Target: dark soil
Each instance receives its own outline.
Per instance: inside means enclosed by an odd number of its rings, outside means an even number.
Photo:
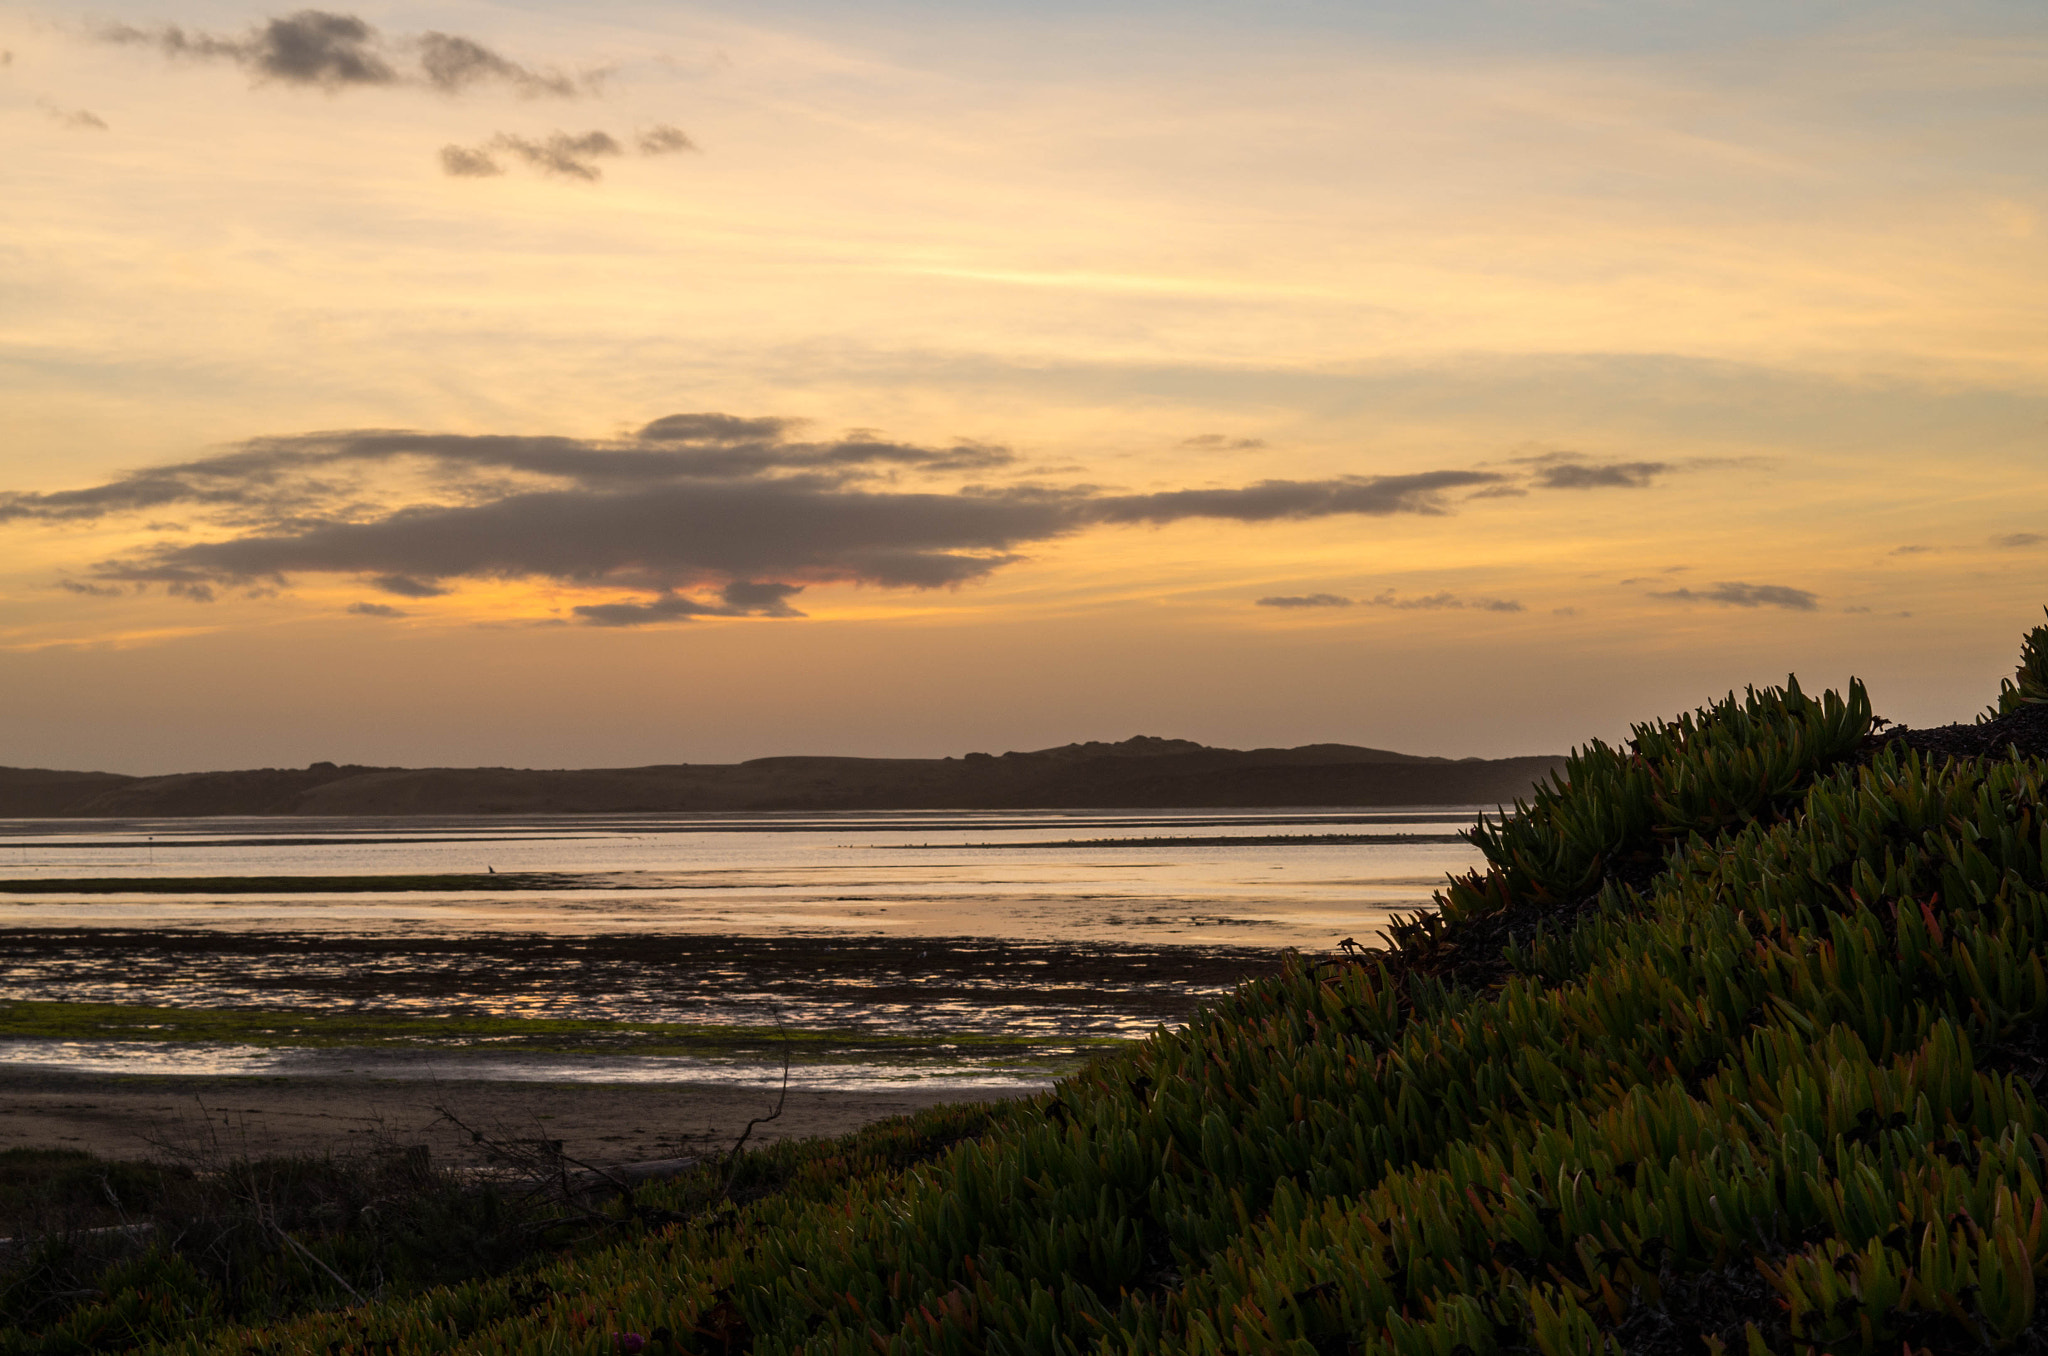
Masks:
[[[1962,723],[1919,729],[1896,725],[1870,737],[1865,746],[1870,754],[1896,741],[1924,755],[1961,758],[2002,757],[2012,750],[2031,758],[2048,758],[2048,705],[2029,705],[2016,712],[1979,723]]]

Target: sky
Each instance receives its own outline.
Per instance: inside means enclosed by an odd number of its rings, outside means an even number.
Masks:
[[[1552,753],[1792,672],[1811,690],[1863,678],[1881,714],[1916,726],[1971,718],[1991,700],[2048,595],[2048,11],[2030,3],[1096,3],[716,4],[466,0],[296,10],[203,0],[0,4],[0,765],[158,772],[314,762],[569,767],[724,761],[791,753],[929,757],[1151,734],[1242,748],[1333,741],[1456,757]]]

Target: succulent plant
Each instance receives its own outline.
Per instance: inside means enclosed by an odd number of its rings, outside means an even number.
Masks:
[[[2048,625],[2033,627],[2023,639],[2020,661],[2014,678],[2002,681],[1998,704],[1989,714],[1995,716],[2015,713],[2029,706],[2048,704]]]

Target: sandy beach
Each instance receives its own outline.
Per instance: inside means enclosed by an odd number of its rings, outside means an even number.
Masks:
[[[436,1161],[459,1164],[484,1162],[483,1150],[441,1112],[499,1138],[561,1140],[566,1155],[594,1164],[637,1162],[724,1148],[774,1101],[775,1090],[684,1084],[633,1085],[399,1081],[362,1078],[122,1077],[40,1071],[0,1073],[0,1147],[77,1148],[108,1158],[147,1158],[165,1150],[213,1147],[251,1155],[352,1152],[385,1143],[431,1146]],[[752,1142],[843,1134],[868,1123],[948,1101],[987,1098],[991,1094],[933,1085],[883,1090],[790,1091],[781,1118],[755,1128]]]

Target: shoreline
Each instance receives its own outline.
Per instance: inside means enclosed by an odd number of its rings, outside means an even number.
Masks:
[[[457,1081],[429,1082],[350,1077],[107,1075],[40,1069],[8,1071],[0,1081],[0,1148],[79,1149],[106,1159],[140,1160],[192,1153],[235,1156],[348,1154],[425,1144],[437,1163],[480,1167],[488,1156],[441,1111],[501,1139],[559,1140],[567,1157],[605,1166],[723,1151],[776,1101],[779,1078],[751,1087],[684,1082],[626,1084]],[[947,1103],[1036,1096],[1041,1084],[1009,1090],[908,1086],[854,1090],[789,1088],[782,1117],[755,1127],[749,1144],[841,1135],[880,1120]]]

